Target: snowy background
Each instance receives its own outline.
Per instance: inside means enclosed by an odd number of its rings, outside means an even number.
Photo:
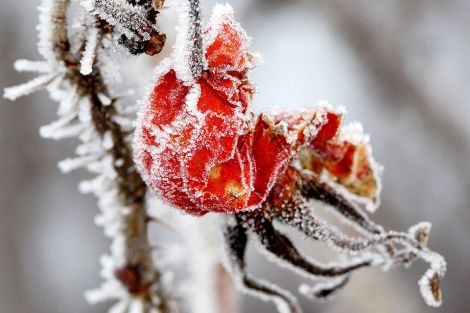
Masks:
[[[314,303],[300,298],[306,312],[342,313],[347,312],[415,313],[430,312],[463,313],[469,310],[468,288],[470,279],[470,90],[470,0],[399,0],[377,1],[372,0],[328,1],[306,0],[238,0],[232,2],[239,20],[254,38],[254,49],[264,54],[265,64],[255,70],[252,76],[260,89],[255,101],[258,109],[277,107],[291,108],[314,104],[321,99],[327,99],[334,104],[347,106],[349,120],[360,120],[370,135],[375,156],[385,167],[382,206],[373,218],[389,228],[403,230],[423,219],[433,223],[430,246],[447,258],[449,269],[443,284],[444,304],[439,310],[426,307],[419,293],[417,281],[426,268],[418,263],[411,270],[399,269],[384,274],[379,270],[364,270],[355,275],[351,283],[332,303]],[[39,137],[38,128],[55,118],[55,106],[43,92],[11,103],[1,99],[0,115],[0,313],[71,313],[106,312],[106,305],[90,307],[83,298],[83,292],[100,284],[98,257],[108,250],[108,242],[92,221],[97,211],[94,197],[79,194],[75,185],[86,173],[61,175],[55,162],[72,154],[76,142],[52,142]],[[37,0],[0,1],[1,53],[0,86],[4,87],[25,81],[29,77],[15,73],[11,64],[18,58],[36,59]],[[251,248],[250,271],[295,290],[300,282],[298,277],[269,264]],[[143,57],[138,60],[127,60],[129,75],[137,75],[130,84],[141,92],[148,76],[149,58]],[[275,308],[250,297],[243,297],[243,312],[273,312]],[[318,255],[318,245],[299,241],[309,253]],[[214,1],[202,0],[207,18]],[[172,16],[166,16],[161,22],[170,21]]]

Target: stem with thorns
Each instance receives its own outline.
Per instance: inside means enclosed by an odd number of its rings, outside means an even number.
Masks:
[[[146,187],[135,167],[127,131],[118,122],[119,113],[116,104],[117,99],[113,98],[106,83],[100,68],[95,62],[96,54],[100,52],[104,38],[109,38],[115,29],[124,25],[111,25],[98,14],[92,17],[83,32],[91,34],[93,39],[80,41],[75,49],[71,48],[72,42],[69,36],[67,15],[70,5],[70,0],[43,0],[40,10],[39,41],[39,51],[47,62],[35,62],[44,67],[46,75],[41,76],[31,82],[5,90],[5,96],[11,99],[28,94],[40,88],[50,87],[52,92],[70,92],[73,96],[66,109],[62,108],[62,98],[59,113],[61,120],[48,125],[48,135],[43,136],[57,139],[81,134],[84,129],[93,133],[90,137],[80,137],[84,145],[99,145],[96,149],[104,149],[98,155],[78,153],[82,159],[63,162],[64,171],[88,165],[83,160],[105,160],[110,157],[112,164],[112,172],[100,173],[99,179],[105,175],[111,192],[104,196],[99,188],[94,191],[99,198],[100,207],[113,211],[114,217],[119,219],[119,239],[113,237],[113,247],[120,251],[112,254],[119,259],[118,264],[112,267],[114,280],[127,290],[131,299],[137,299],[142,305],[143,312],[150,312],[153,308],[163,313],[173,312],[171,303],[161,283],[161,274],[152,261],[152,251],[148,236],[148,218],[146,210]],[[133,9],[135,14],[126,17],[129,25],[145,25],[142,37],[148,40],[160,35],[153,26],[154,22],[146,20],[144,15],[138,13],[139,9],[129,5]],[[76,106],[80,106],[89,111],[90,120],[83,121],[78,112]],[[31,71],[43,72],[33,68],[34,62],[20,64],[31,66]],[[49,131],[60,131],[61,135],[50,135]],[[105,2],[95,1],[96,6]],[[112,144],[104,144],[107,139]],[[135,24],[132,18],[138,19]]]

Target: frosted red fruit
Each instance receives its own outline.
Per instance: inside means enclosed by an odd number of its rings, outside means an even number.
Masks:
[[[251,98],[254,91],[247,78],[247,72],[257,64],[257,57],[248,51],[249,37],[233,19],[233,13],[229,10],[218,12],[204,32],[205,57],[208,67],[201,76],[190,82],[179,79],[175,65],[167,62],[159,68],[154,86],[141,109],[136,130],[134,150],[136,162],[145,181],[168,203],[194,214],[204,214],[211,211],[234,212],[257,206],[264,200],[278,177],[290,161],[294,150],[299,146],[298,141],[288,137],[294,132],[288,132],[267,117],[262,115],[256,118],[251,111]]]
[[[313,137],[308,146],[301,154],[300,159],[303,167],[312,171],[320,175],[325,171],[330,179],[344,186],[350,192],[358,196],[371,199],[375,204],[378,200],[378,195],[380,191],[379,179],[380,169],[373,159],[371,153],[366,137],[362,132],[362,128],[350,130],[341,129],[342,114],[329,111],[326,116],[326,122],[315,137]]]
[[[255,117],[251,110],[252,87],[246,75],[258,62],[256,56],[248,51],[250,38],[233,19],[233,13],[227,6],[223,12],[220,6],[203,34],[204,54],[207,67],[200,76],[189,80],[181,71],[181,64],[172,63],[174,59],[169,59],[159,66],[154,85],[140,111],[136,129],[134,149],[136,163],[146,183],[170,204],[192,214],[200,215],[210,212],[236,212],[257,207],[265,200],[275,183],[303,146],[309,145],[320,158],[319,162],[331,172],[339,171],[343,167],[347,170],[351,167],[346,161],[338,163],[337,158],[345,160],[344,146],[333,141],[339,124],[340,116],[327,107],[294,114],[280,114],[273,118],[263,114]],[[310,165],[315,162],[312,156]]]
[[[327,108],[320,126],[314,127],[317,131],[316,136],[311,136],[309,141],[298,154],[296,158],[300,161],[300,169],[295,163],[288,167],[278,178],[269,195],[267,205],[289,209],[289,205],[298,206],[298,187],[308,176],[302,175],[301,170],[309,170],[315,173],[317,180],[321,175],[322,179],[326,178],[345,187],[345,191],[361,198],[354,198],[362,203],[366,208],[372,211],[377,207],[380,188],[380,168],[375,162],[372,157],[370,148],[367,143],[367,137],[362,132],[362,128],[357,125],[342,126],[342,113]],[[299,116],[281,114],[277,119],[287,121],[289,125],[299,125]]]

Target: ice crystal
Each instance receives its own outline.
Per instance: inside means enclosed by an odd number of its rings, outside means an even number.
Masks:
[[[33,61],[22,59],[20,59],[16,61],[15,60],[14,67],[18,72],[29,72],[44,73],[48,73],[50,70],[48,63],[43,61]]]
[[[95,26],[89,30],[88,35],[89,36],[86,41],[86,45],[81,61],[81,67],[80,72],[84,75],[89,75],[92,71],[92,67],[95,62],[96,57],[100,42],[99,38],[100,34],[100,29]]]

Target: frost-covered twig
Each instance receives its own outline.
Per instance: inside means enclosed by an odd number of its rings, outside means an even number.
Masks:
[[[446,273],[446,262],[442,256],[426,247],[431,227],[430,223],[420,223],[412,227],[406,232],[387,231],[368,220],[367,216],[349,199],[336,192],[324,183],[320,183],[318,177],[289,169],[291,177],[297,177],[296,186],[286,184],[274,189],[273,193],[261,211],[238,213],[236,218],[227,219],[225,234],[227,245],[227,252],[231,261],[230,266],[234,271],[234,275],[240,279],[244,288],[277,304],[279,312],[300,312],[292,298],[285,297],[285,291],[257,286],[244,270],[244,256],[246,245],[247,233],[254,233],[271,260],[275,260],[285,267],[314,280],[321,279],[325,280],[312,287],[301,285],[300,292],[309,297],[328,297],[347,283],[348,275],[360,268],[372,266],[381,266],[385,269],[397,266],[409,266],[417,257],[431,265],[419,281],[420,291],[427,304],[431,306],[439,306],[441,302],[440,280]],[[302,255],[289,239],[275,228],[271,222],[274,220],[293,227],[310,238],[324,242],[334,250],[343,254],[349,260],[342,263],[322,264]],[[363,230],[364,237],[358,238],[349,237],[314,215],[306,202],[310,198],[318,199],[335,206],[344,222],[355,225]],[[277,200],[278,196],[284,199],[280,204]]]
[[[67,14],[70,4],[70,0],[44,0],[39,7],[40,14],[37,28],[39,32],[38,50],[45,60],[52,63],[64,61],[68,59],[69,55],[70,44],[67,32]]]
[[[43,75],[23,85],[6,89],[5,96],[11,99],[28,94],[40,88],[47,88],[52,98],[60,103],[58,111],[59,119],[41,129],[41,135],[50,138],[78,137],[81,143],[77,150],[78,157],[60,162],[60,168],[66,172],[83,166],[98,176],[94,179],[82,182],[79,189],[83,192],[92,192],[97,196],[101,214],[96,218],[96,222],[104,227],[105,234],[112,239],[111,254],[102,257],[103,270],[102,275],[105,281],[100,289],[87,293],[87,299],[92,302],[114,299],[118,302],[113,308],[112,312],[173,312],[171,301],[160,272],[153,264],[147,229],[148,219],[146,211],[146,187],[136,170],[133,163],[129,134],[132,129],[131,119],[126,116],[130,113],[111,92],[105,81],[103,59],[108,56],[101,52],[103,39],[110,36],[112,29],[106,22],[94,17],[86,18],[89,22],[79,28],[77,32],[85,33],[84,40],[69,40],[67,14],[69,0],[44,0],[40,8],[39,43],[39,50],[46,62],[17,61],[16,67],[20,70],[43,73]],[[151,35],[150,30],[142,32]]]
[[[177,26],[178,32],[173,53],[173,57],[175,70],[180,78],[188,82],[193,80],[199,78],[203,70],[207,67],[206,62],[204,57],[202,35],[202,25],[199,0],[175,0],[178,8],[178,22]]]

